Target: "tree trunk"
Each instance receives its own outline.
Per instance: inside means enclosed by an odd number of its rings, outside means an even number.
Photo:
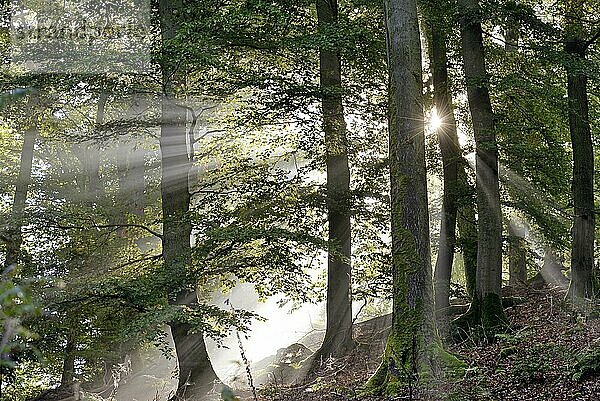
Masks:
[[[569,125],[573,154],[573,166],[572,193],[574,209],[574,217],[572,229],[571,270],[571,281],[568,293],[571,298],[591,298],[593,294],[593,275],[595,228],[594,195],[594,157],[589,118],[587,87],[587,76],[583,65],[585,61],[587,45],[581,36],[580,20],[575,18],[570,19],[581,13],[583,1],[571,2],[572,9],[567,11],[569,15],[566,29],[565,50],[569,57],[566,66],[568,81],[568,105]]]
[[[343,356],[355,347],[352,337],[351,268],[351,237],[350,176],[347,149],[346,127],[342,102],[341,64],[339,52],[322,48],[319,52],[320,64],[320,82],[322,95],[323,128],[325,135],[327,182],[327,204],[329,235],[328,268],[326,309],[327,319],[325,337],[321,348],[317,355],[323,358]],[[337,0],[316,0],[319,28],[326,28],[337,23]]]
[[[440,309],[449,306],[449,292],[456,241],[456,233],[458,182],[458,170],[460,165],[462,153],[459,146],[448,78],[446,54],[446,35],[436,18],[430,23],[429,42],[429,48],[434,89],[434,101],[438,117],[442,122],[437,131],[443,166],[443,197],[440,232],[438,255],[435,268],[435,308]]]
[[[384,6],[389,72],[389,121],[391,201],[392,266],[393,270],[393,307],[392,326],[386,345],[382,363],[367,385],[368,389],[379,394],[392,392],[400,386],[406,386],[411,394],[421,374],[437,377],[439,358],[434,353],[438,348],[436,344],[433,305],[426,173],[425,158],[421,58],[421,50],[416,1],[412,0],[385,0]]]
[[[145,210],[145,159],[146,153],[139,142],[134,145],[134,150],[129,154],[128,161],[128,171],[127,176],[131,187],[129,193],[129,197],[131,204],[133,214],[137,216],[144,216]]]
[[[518,49],[518,44],[520,33],[519,25],[519,21],[511,15],[509,15],[506,20],[505,24],[506,23],[504,31],[505,51],[509,53],[515,53]]]
[[[525,232],[523,227],[515,221],[507,221],[508,238],[509,278],[509,285],[513,286],[525,283],[527,280],[527,242],[525,239]],[[505,22],[504,36],[505,42],[505,52],[513,55],[517,55],[519,36],[519,24],[518,20],[509,14]],[[514,166],[518,172],[522,170],[520,161],[518,159]]]
[[[63,365],[60,386],[66,386],[73,382],[74,377],[75,365],[75,344],[73,340],[69,337],[65,348],[65,352],[63,361]]]
[[[27,123],[29,127],[25,130],[19,172],[17,179],[13,201],[12,212],[5,257],[4,268],[7,269],[14,265],[19,263],[21,259],[21,247],[23,240],[21,231],[23,226],[24,213],[31,176],[34,153],[35,141],[38,135],[38,130],[36,121],[35,110],[37,103],[37,99],[34,94],[28,102],[27,106],[31,120]]]
[[[467,182],[467,176],[464,168],[459,171],[459,181],[464,184],[466,192],[462,199],[462,203],[458,209],[457,224],[459,233],[458,242],[462,251],[463,259],[466,288],[467,293],[472,300],[475,296],[477,261],[478,233],[475,208],[471,194],[471,188]]]
[[[524,237],[523,228],[518,226],[516,222],[508,221],[508,242],[509,250],[508,254],[509,260],[509,285],[513,286],[525,283],[527,279],[527,256],[526,241]]]
[[[476,231],[473,207],[467,199],[469,192],[466,173],[464,169],[465,161],[462,156],[462,150],[459,143],[447,67],[446,27],[450,19],[442,12],[439,4],[434,1],[424,7],[428,32],[429,50],[434,89],[434,101],[441,124],[437,131],[441,152],[443,168],[443,199],[438,256],[436,261],[434,281],[435,285],[435,301],[436,309],[442,309],[449,306],[449,293],[453,262],[457,242],[456,238],[457,218],[460,206],[463,210],[460,217],[467,220],[458,223],[461,237],[461,244],[463,249],[466,281],[474,284],[476,260],[469,252],[476,252]],[[472,285],[467,285],[468,290]]]
[[[174,90],[178,83],[177,71],[165,64],[163,66],[163,83],[165,95],[162,100],[162,117],[160,142],[162,179],[161,186],[163,221],[163,236],[162,240],[165,277],[167,281],[169,302],[174,305],[184,305],[191,308],[198,308],[197,294],[191,289],[196,286],[187,278],[191,257],[191,223],[189,219],[190,197],[188,185],[188,176],[191,166],[193,144],[188,146],[186,124],[187,110],[175,103]],[[178,388],[174,400],[189,400],[202,399],[218,379],[209,360],[202,332],[195,332],[193,327],[182,318],[170,323],[178,360],[179,374]],[[167,43],[174,38],[178,27],[178,20],[183,12],[182,0],[174,1],[160,0],[159,7],[162,41]]]
[[[187,110],[174,104],[173,99],[163,99],[162,112],[163,119],[160,142],[162,174],[161,188],[163,220],[163,236],[162,241],[165,275],[169,280],[169,302],[174,305],[183,305],[193,308],[198,308],[196,292],[187,288],[194,285],[188,281],[187,274],[191,260],[191,224],[189,220],[190,193],[188,187],[188,173],[191,166],[186,140],[187,132],[185,123]],[[211,389],[217,377],[208,358],[204,338],[201,332],[193,333],[189,331],[194,327],[183,321],[170,322],[170,326],[177,354],[179,370],[179,379],[176,399],[194,399],[202,396]]]
[[[498,154],[494,124],[494,118],[488,88],[489,81],[486,72],[481,23],[479,18],[481,11],[477,0],[459,0],[458,4],[461,15],[461,34],[465,75],[469,105],[471,113],[476,147],[476,182],[478,221],[478,236],[476,290],[470,313],[475,325],[482,325],[485,333],[489,335],[505,324],[505,317],[502,307],[500,294],[502,281],[502,218],[501,213],[498,174]]]

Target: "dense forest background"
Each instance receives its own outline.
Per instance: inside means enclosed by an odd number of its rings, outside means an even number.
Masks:
[[[600,3],[595,0],[455,0],[199,0],[5,1],[1,2],[0,139],[0,399],[5,400],[385,400],[600,400],[600,268],[597,225],[600,99]]]

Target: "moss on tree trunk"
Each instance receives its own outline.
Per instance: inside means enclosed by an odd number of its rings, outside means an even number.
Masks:
[[[441,377],[443,364],[438,356],[443,353],[436,337],[433,304],[427,188],[425,158],[420,39],[416,4],[415,0],[387,0],[384,5],[387,40],[389,77],[389,128],[390,150],[391,217],[393,284],[393,318],[382,364],[365,386],[368,393],[391,394],[398,392],[400,387],[411,392],[425,382]]]

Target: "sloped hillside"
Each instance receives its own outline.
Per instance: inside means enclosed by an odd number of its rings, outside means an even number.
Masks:
[[[413,392],[412,399],[427,400],[545,400],[559,401],[563,400],[594,401],[600,400],[600,322],[598,305],[579,311],[564,299],[564,293],[556,289],[545,288],[540,290],[523,289],[513,293],[526,301],[506,309],[511,329],[505,334],[499,335],[494,344],[478,344],[470,337],[461,343],[448,345],[448,349],[462,358],[468,366],[463,379],[426,393]],[[322,400],[380,400],[386,398],[361,396],[361,387],[378,366],[390,321],[389,315],[358,324],[354,331],[361,346],[351,355],[343,359],[324,361],[319,372],[301,384],[283,385],[276,383],[266,384],[257,391],[261,400],[291,401]],[[253,399],[249,393],[239,394],[241,399]],[[408,394],[399,394],[395,399],[410,399]]]

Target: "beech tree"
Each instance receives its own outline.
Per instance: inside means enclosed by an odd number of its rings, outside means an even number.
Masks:
[[[323,127],[325,135],[325,143],[327,178],[327,208],[329,249],[328,255],[326,311],[326,331],[322,346],[316,358],[333,356],[337,357],[347,354],[354,346],[352,334],[351,259],[351,216],[350,171],[348,161],[346,126],[342,101],[341,60],[339,51],[328,44],[324,44],[319,51],[319,71],[322,101]],[[337,0],[317,0],[316,4],[319,28],[325,32],[335,29],[338,16]]]
[[[11,269],[20,262],[21,256],[21,248],[23,240],[21,231],[24,224],[24,213],[31,177],[35,143],[37,136],[38,138],[37,116],[39,104],[36,94],[31,94],[27,104],[28,117],[30,120],[23,136],[23,143],[19,170],[14,192],[10,228],[6,240],[6,253],[4,263],[4,269]]]
[[[187,279],[187,271],[190,266],[192,253],[190,244],[192,229],[189,214],[190,205],[189,176],[193,155],[193,142],[188,144],[188,132],[186,128],[187,109],[176,96],[178,90],[186,81],[176,61],[165,58],[162,65],[162,73],[163,97],[161,101],[162,122],[160,127],[162,215],[163,230],[162,237],[162,252],[164,263],[164,279],[167,286],[169,303],[182,308],[198,309],[198,301],[196,293],[196,283]],[[186,317],[180,313],[170,325],[178,360],[178,386],[174,399],[193,399],[202,397],[212,388],[214,381],[218,379],[209,359],[203,333],[186,321]],[[159,4],[161,36],[164,46],[168,49],[181,26],[184,11],[183,0],[173,1],[163,0]]]
[[[509,248],[508,252],[509,264],[509,285],[517,285],[526,283],[527,277],[527,254],[526,241],[524,233],[525,231],[524,227],[517,222],[510,221],[507,223],[508,243]]]
[[[527,279],[527,242],[525,238],[525,229],[519,221],[509,219],[506,224],[507,228],[507,233],[509,269],[509,286],[520,285],[525,283]],[[504,22],[504,49],[507,56],[513,58],[518,55],[519,29],[519,22],[510,11]],[[519,170],[520,161],[517,161],[518,165],[513,167]]]
[[[393,297],[392,325],[386,344],[382,363],[366,385],[368,390],[377,393],[393,393],[400,386],[415,387],[422,374],[438,377],[442,363],[438,358],[441,354],[436,340],[433,303],[425,154],[421,58],[421,49],[416,0],[387,0],[384,5],[389,76],[389,100],[388,121],[390,158],[392,259]]]
[[[486,69],[481,22],[481,11],[478,0],[459,0],[458,5],[461,16],[461,34],[464,69],[468,100],[472,122],[476,148],[476,181],[478,225],[478,236],[476,288],[470,310],[457,324],[466,321],[469,326],[482,325],[486,334],[490,335],[497,329],[506,323],[501,299],[502,273],[502,220],[498,174],[498,153],[493,113],[488,86],[489,82]]]
[[[565,65],[567,73],[569,130],[571,138],[573,161],[572,195],[574,210],[572,233],[571,262],[571,282],[569,288],[569,295],[573,298],[591,298],[594,292],[593,281],[595,228],[594,181],[594,156],[589,118],[589,109],[587,87],[587,73],[584,66],[588,47],[600,37],[600,32],[588,39],[584,28],[581,22],[586,16],[586,0],[566,1],[565,8],[565,29],[564,48],[568,57]]]
[[[384,7],[360,0],[159,0],[146,12],[156,17],[145,38],[156,47],[145,73],[27,74],[7,61],[0,68],[0,190],[0,261],[5,268],[0,276],[0,373],[3,399],[14,401],[85,397],[154,398],[128,379],[145,377],[144,350],[175,352],[178,373],[164,363],[156,381],[177,375],[175,384],[156,396],[174,401],[206,399],[214,385],[224,399],[236,397],[223,383],[243,386],[264,372],[254,352],[288,356],[300,349],[304,359],[312,352],[295,345],[276,351],[270,334],[252,333],[250,322],[264,316],[280,338],[287,329],[271,317],[271,305],[287,303],[297,307],[325,302],[324,340],[313,357],[302,360],[297,373],[320,376],[318,386],[306,382],[306,398],[331,398],[341,379],[362,398],[398,396],[410,399],[478,399],[492,396],[518,398],[522,391],[540,390],[539,381],[521,380],[521,367],[543,374],[547,366],[567,366],[563,375],[542,376],[551,388],[590,398],[596,383],[582,383],[596,373],[596,346],[589,341],[595,310],[571,302],[552,304],[552,296],[562,290],[575,300],[594,298],[596,278],[592,269],[595,241],[594,136],[598,128],[598,23],[593,16],[598,0],[536,2],[458,0],[458,4],[435,0],[385,0]],[[435,315],[453,319],[471,297],[470,308],[454,326],[477,334],[452,346],[468,355],[473,368],[464,376],[464,364],[443,350]],[[231,361],[218,346],[231,334],[242,350],[236,378],[218,377],[207,350],[221,368]],[[495,335],[509,323],[536,320],[545,312],[556,326],[528,325],[527,333]],[[439,249],[433,273],[429,208],[436,213],[441,210]],[[507,274],[511,292],[529,306],[509,308],[505,319],[501,297],[502,277]],[[221,303],[240,284],[251,287],[252,302]],[[424,119],[430,106],[435,108],[442,125],[429,138]],[[569,336],[573,353],[561,345],[559,353],[543,335]],[[278,398],[303,398],[295,385],[288,390],[277,376]],[[100,26],[106,21],[76,4],[65,20],[71,22],[81,11]],[[421,40],[427,41],[431,80],[424,82]],[[302,338],[290,329],[289,340],[318,346],[317,334]],[[526,281],[527,263],[544,261],[536,278]],[[443,191],[426,183],[433,173],[442,173]],[[464,262],[466,295],[453,268]],[[129,31],[113,44],[116,51],[129,45]],[[531,349],[551,363],[531,365]],[[365,302],[352,321],[352,301]],[[175,349],[166,342],[165,324],[170,327]],[[119,369],[134,359],[131,377]],[[1,52],[14,36],[0,35]],[[434,386],[456,374],[457,382]],[[500,342],[500,346],[477,342],[481,338]],[[503,239],[508,263],[502,267]],[[255,306],[254,295],[268,304]],[[359,332],[360,348],[351,336]],[[104,9],[114,2],[96,2]]]
[[[434,91],[434,102],[440,123],[437,132],[443,167],[443,200],[441,216],[439,246],[434,275],[435,299],[436,310],[449,306],[449,294],[452,269],[457,242],[456,229],[458,225],[463,257],[467,292],[472,295],[475,283],[477,245],[475,214],[470,198],[470,190],[465,169],[466,162],[463,157],[457,134],[457,124],[455,119],[451,85],[448,74],[447,46],[448,26],[452,26],[446,5],[434,0],[423,2],[423,16],[428,42],[428,47]]]

